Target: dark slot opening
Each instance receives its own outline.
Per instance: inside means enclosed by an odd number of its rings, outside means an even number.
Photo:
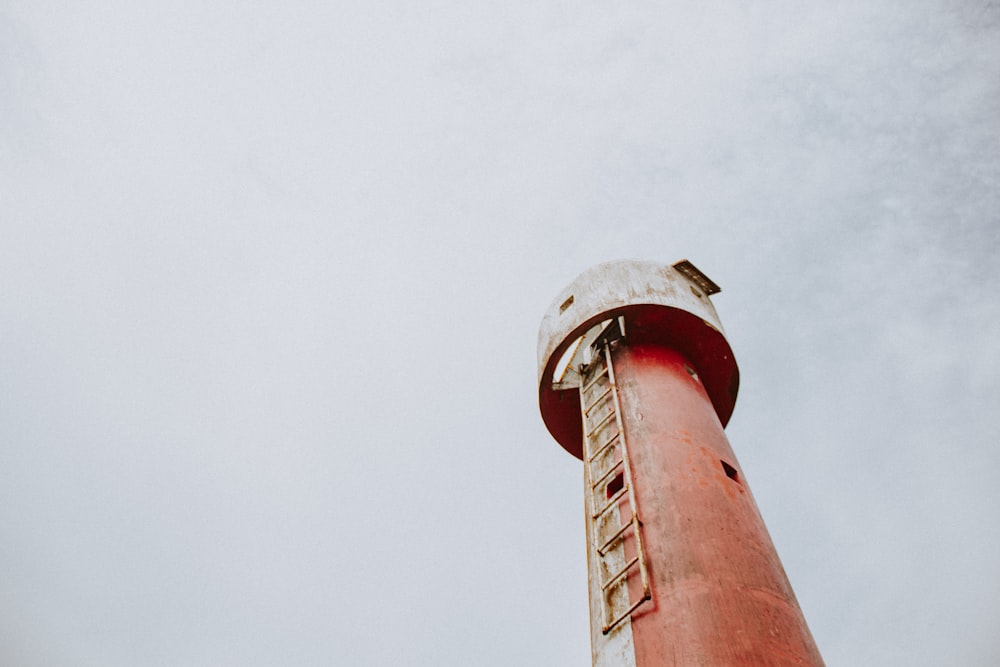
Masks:
[[[623,473],[619,472],[612,480],[608,482],[606,489],[607,498],[609,499],[621,490],[624,485]]]
[[[570,295],[560,306],[560,313],[564,312],[573,304],[574,300],[574,296]]]
[[[726,475],[731,479],[737,482],[740,482],[737,470],[731,465],[724,461],[720,460],[720,462]]]

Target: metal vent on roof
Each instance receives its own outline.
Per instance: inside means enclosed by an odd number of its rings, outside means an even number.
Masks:
[[[685,259],[675,263],[672,266],[697,286],[707,295],[715,294],[721,291],[720,287],[710,279],[689,261]]]

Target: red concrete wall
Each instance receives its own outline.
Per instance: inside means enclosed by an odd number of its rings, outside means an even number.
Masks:
[[[634,614],[632,624],[637,666],[695,665],[722,666],[823,665],[822,661],[741,470],[711,401],[687,360],[677,351],[653,345],[623,345],[616,348],[614,362],[652,586],[653,599]],[[638,575],[629,577],[634,600],[639,594]],[[726,474],[723,461],[735,470],[735,480]]]

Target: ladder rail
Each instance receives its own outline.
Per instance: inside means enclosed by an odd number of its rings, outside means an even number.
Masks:
[[[606,370],[602,370],[602,371],[594,375],[594,377],[582,387],[582,392],[585,393],[595,384],[600,380],[600,378],[607,374]]]
[[[605,481],[611,477],[613,473],[619,469],[622,465],[622,461],[619,460],[611,466],[604,475],[591,485],[591,491],[595,490]]]
[[[586,461],[586,465],[588,466],[614,445],[615,441],[620,437],[621,433],[619,432],[610,438]]]
[[[597,525],[591,517],[596,508],[594,495],[591,490],[587,495],[588,530],[590,545],[590,553],[596,553],[597,542],[599,538],[597,534]],[[592,489],[592,477],[589,448],[590,438],[585,435],[583,445],[585,460],[584,470],[585,482],[585,488]],[[585,387],[586,371],[581,369],[580,399],[583,406],[586,392],[599,377],[595,376]],[[583,432],[586,435],[588,428],[588,414],[581,409]],[[602,450],[607,449],[607,443]]]
[[[611,421],[611,417],[615,416],[612,410],[608,412],[590,431],[586,433],[586,438],[589,438],[594,435],[605,427]]]
[[[637,556],[627,562],[618,572],[602,585],[602,591],[606,592],[615,586],[623,577],[627,576],[628,572],[633,566],[637,564],[639,560]]]
[[[631,466],[629,462],[629,457],[626,439],[623,435],[620,439],[621,443],[624,474],[624,483],[628,490],[629,501],[632,518],[640,528],[642,522],[638,520],[637,505],[632,480]],[[610,342],[605,341],[604,350],[610,383],[615,389],[612,393],[615,416],[619,433],[624,435],[624,429],[621,414],[621,408],[617,388],[616,380],[613,368]],[[635,532],[636,550],[638,555],[642,584],[643,595],[644,599],[649,599],[650,593],[650,584],[640,530],[638,528]]]
[[[617,384],[614,372],[610,336],[602,337],[592,345],[597,355],[578,371],[584,440],[583,444],[585,484],[587,490],[591,555],[597,559],[597,580],[602,612],[602,633],[607,634],[627,618],[641,605],[652,598],[645,551],[633,482]],[[627,497],[630,518],[606,538],[607,513],[612,509],[620,506]],[[641,576],[642,593],[636,601],[632,602],[628,583],[632,570],[637,567]],[[604,501],[598,501],[599,491],[609,486],[616,472],[622,484]],[[635,556],[626,557],[625,542],[630,527],[635,539]],[[606,453],[620,446],[620,457],[615,455],[610,466],[605,470]],[[615,426],[615,433],[601,443],[599,434],[609,429],[612,422]],[[596,395],[588,398],[587,394],[606,376],[607,388],[598,387]],[[595,410],[600,404],[610,403],[608,413]],[[603,471],[598,476],[595,466]],[[623,603],[627,608],[619,612]],[[624,331],[623,321],[619,326]]]
[[[613,495],[609,499],[605,505],[603,505],[601,509],[592,515],[592,519],[597,519],[606,513],[610,509],[616,506],[620,500],[624,497],[628,489],[622,488]]]
[[[622,538],[629,528],[635,528],[637,523],[636,518],[631,521],[624,524],[609,538],[598,548],[598,552],[602,555],[604,555],[609,547]]]
[[[617,617],[603,626],[602,631],[603,634],[607,634],[620,623],[627,618],[640,606],[651,598],[651,594],[646,594],[634,603]]]
[[[597,406],[601,402],[605,399],[611,391],[613,387],[609,384],[608,388],[606,389],[596,398],[588,405],[584,409],[584,413],[588,416],[593,408]]]
[[[609,377],[609,389],[613,389],[606,364],[596,364],[593,360],[590,368],[582,367],[580,373],[581,377],[580,394],[583,431],[583,437],[585,487],[587,491],[588,519],[590,544],[589,557],[599,559],[596,564],[600,589],[602,633],[608,633],[609,605],[601,571],[604,566],[605,554],[599,549],[600,535],[600,522],[598,518],[605,510],[599,510],[597,498],[594,492],[596,484],[593,480],[592,466],[599,457],[612,448],[621,440],[621,432],[617,433],[606,441],[595,451],[591,453],[592,438],[602,427],[591,429],[589,424],[590,410],[594,405],[587,406],[586,393],[603,378]],[[601,424],[609,421],[606,415]],[[621,497],[620,493],[615,502]]]

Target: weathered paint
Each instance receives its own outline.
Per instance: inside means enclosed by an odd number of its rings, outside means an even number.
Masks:
[[[666,665],[823,665],[821,659],[723,428],[733,410],[739,373],[716,313],[702,287],[672,268],[651,263],[626,261],[601,265],[581,275],[556,300],[543,321],[539,339],[539,401],[545,423],[559,443],[577,457],[583,455],[579,392],[551,382],[561,354],[598,321],[624,315],[627,341],[613,346],[615,376],[653,596],[627,620],[604,635],[601,630],[601,603],[595,559],[588,548],[593,664],[647,667]],[[633,601],[642,594],[638,577],[630,575],[628,585]],[[633,536],[624,543],[626,558],[636,551]]]
[[[822,661],[740,467],[692,363],[676,351],[663,346],[629,344],[616,349],[615,366],[639,509],[644,523],[644,539],[653,593],[652,601],[633,615],[632,628],[637,666],[668,665],[822,665]]]
[[[588,588],[589,596],[591,645],[592,653],[592,663],[594,667],[636,667],[636,655],[631,622],[627,619],[606,635],[602,631],[602,607],[599,586],[591,584]],[[596,582],[600,580],[598,570],[600,566],[594,553],[587,548],[588,582]],[[587,544],[592,544],[593,523],[585,516]],[[584,478],[584,491],[585,495],[589,492],[586,475]],[[591,509],[585,504],[585,515],[589,515]],[[624,563],[624,558],[615,564],[619,567]]]
[[[645,328],[646,333],[676,347],[701,367],[702,380],[724,426],[733,411],[739,380],[738,368],[713,305],[708,297],[673,267],[643,261],[616,261],[598,265],[578,276],[553,302],[542,321],[538,341],[539,379],[539,399],[543,419],[550,432],[565,449],[578,458],[582,457],[582,437],[578,390],[570,388],[556,389],[552,385],[553,374],[562,355],[583,333],[612,313],[626,315],[631,329],[636,327]]]

